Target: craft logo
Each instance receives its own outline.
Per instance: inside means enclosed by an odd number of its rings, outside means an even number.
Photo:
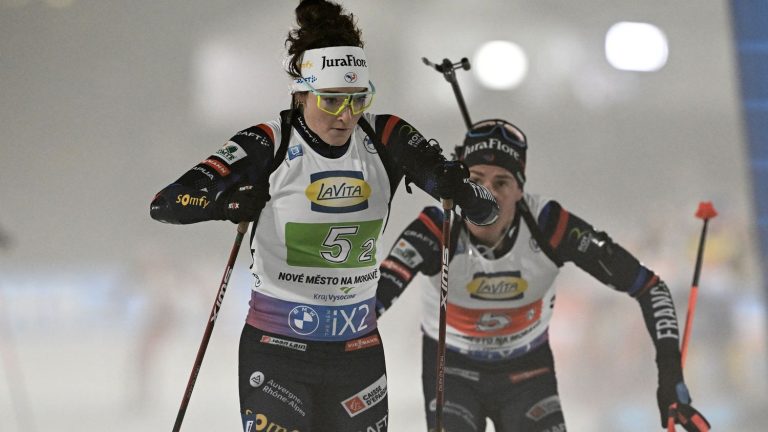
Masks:
[[[354,417],[380,402],[387,396],[386,375],[382,375],[378,380],[358,393],[341,402],[342,405],[349,415],[350,417]]]
[[[236,136],[245,136],[251,138],[257,142],[262,146],[269,147],[271,143],[271,139],[264,136],[263,133],[265,133],[265,128],[268,132],[268,126],[260,125],[257,127],[261,128],[261,132],[254,132],[250,130],[244,130],[237,133],[236,132]]]
[[[476,273],[473,277],[472,281],[467,285],[467,290],[472,298],[484,300],[516,300],[522,298],[528,287],[528,282],[522,278],[520,271],[513,271],[511,272],[485,273]]]
[[[368,208],[368,199],[371,194],[371,186],[364,180],[362,172],[356,171],[327,171],[313,174],[310,177],[311,184],[305,189],[305,195],[311,202],[311,210],[324,213],[346,213],[364,210]]]

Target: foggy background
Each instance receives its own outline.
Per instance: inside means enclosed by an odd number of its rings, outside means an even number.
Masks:
[[[273,118],[289,104],[288,81],[282,67],[284,38],[294,22],[295,1],[164,0],[160,1],[0,0],[0,239],[0,416],[0,432],[171,430],[236,230],[230,222],[214,222],[185,226],[164,225],[148,218],[152,195],[219,148],[236,131]],[[720,1],[570,1],[346,0],[341,3],[358,16],[377,93],[372,112],[398,114],[441,143],[448,154],[465,130],[449,84],[419,59],[471,58],[482,43],[496,38],[514,41],[526,51],[530,62],[528,79],[516,90],[494,91],[483,88],[470,70],[456,72],[473,120],[502,117],[520,126],[529,138],[527,191],[555,198],[568,209],[608,233],[669,282],[683,324],[701,221],[693,216],[700,201],[712,200],[721,215],[711,222],[686,375],[693,401],[718,431],[763,431],[767,423],[765,311],[755,252],[752,201],[739,106],[728,3]],[[568,265],[562,270],[551,333],[567,426],[572,431],[659,431],[654,353],[637,303]],[[247,309],[251,280],[247,247],[243,247],[185,418],[183,431],[240,431],[236,379],[237,343]],[[380,323],[387,353],[391,431],[425,431],[420,379],[419,278]],[[617,21],[649,21],[664,30],[671,46],[667,66],[655,73],[621,72],[604,60],[604,32]],[[408,196],[401,186],[384,239],[386,247],[431,199],[418,190]]]

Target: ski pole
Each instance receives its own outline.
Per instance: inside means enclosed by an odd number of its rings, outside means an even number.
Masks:
[[[703,258],[703,254],[709,219],[716,217],[718,213],[710,201],[700,203],[695,216],[703,220],[703,225],[700,237],[697,254],[692,284],[689,296],[687,313],[681,349],[681,368],[684,368],[685,363],[687,356],[687,352],[691,334],[698,292],[698,287]],[[667,428],[669,432],[675,432],[676,403],[671,405],[669,413]]]
[[[442,233],[441,284],[437,356],[436,405],[435,409],[436,419],[436,432],[443,432],[443,412],[445,392],[444,382],[445,378],[446,324],[447,314],[448,278],[451,225],[453,217],[453,200],[443,198],[442,203],[444,212]],[[467,58],[462,58],[460,62],[454,63],[445,58],[441,64],[434,64],[426,58],[422,57],[424,64],[433,68],[443,74],[444,78],[451,84],[467,129],[471,129],[471,120],[460,88],[456,78],[455,70],[459,68],[470,70],[470,64]]]
[[[423,56],[422,61],[428,66],[432,67],[439,72],[443,74],[444,78],[451,84],[462,114],[466,126],[468,130],[471,128],[472,123],[460,88],[456,78],[455,70],[459,68],[466,70],[470,70],[470,64],[467,58],[462,58],[459,62],[455,63],[451,62],[449,59],[445,58],[441,64],[437,64],[433,63]]]
[[[201,367],[202,361],[208,345],[215,322],[218,316],[227,287],[244,234],[248,231],[249,222],[240,222],[237,227],[237,233],[216,297],[212,307],[211,314],[206,326],[205,330],[190,376],[173,428],[173,432],[179,432],[186,411],[188,406],[195,383]]]
[[[444,384],[445,377],[446,333],[447,304],[450,239],[451,226],[453,215],[453,203],[452,199],[443,199],[442,202],[444,212],[442,229],[441,284],[439,310],[439,327],[437,357],[436,407],[436,432],[443,432],[443,410],[445,389]]]
[[[692,284],[689,296],[688,307],[684,332],[681,350],[681,365],[684,367],[686,360],[688,347],[690,339],[698,292],[698,288],[703,258],[703,254],[709,219],[716,217],[717,213],[711,202],[701,202],[696,213],[697,218],[703,219],[703,224],[697,254],[697,256]]]

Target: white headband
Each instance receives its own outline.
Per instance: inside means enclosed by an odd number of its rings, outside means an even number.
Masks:
[[[293,80],[290,87],[292,93],[297,92],[309,90],[304,81],[316,89],[344,87],[368,87],[369,75],[366,57],[362,48],[353,46],[337,46],[308,50],[304,52],[301,63],[299,67],[302,77]]]

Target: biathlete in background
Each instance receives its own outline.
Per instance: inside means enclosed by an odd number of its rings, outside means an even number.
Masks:
[[[483,226],[456,222],[452,234],[448,283],[444,421],[446,432],[484,432],[488,417],[499,432],[541,432],[566,431],[558,393],[556,375],[548,334],[555,298],[554,282],[563,263],[571,262],[603,283],[634,298],[638,303],[655,348],[658,371],[657,400],[663,427],[672,402],[678,404],[678,421],[690,432],[705,432],[709,427],[703,416],[690,406],[691,399],[683,377],[679,348],[680,330],[671,294],[664,282],[606,234],[565,209],[556,201],[524,192],[527,139],[519,128],[503,120],[486,120],[474,124],[456,152],[459,160],[468,165],[471,180],[491,191],[500,206],[500,216],[495,223]],[[430,285],[421,290],[423,343],[422,372],[427,418],[430,429],[435,429],[435,377],[438,333],[438,306],[440,285],[442,208],[426,207],[401,234],[382,265],[377,296],[377,311],[381,315],[404,290],[419,271],[429,277]]]

